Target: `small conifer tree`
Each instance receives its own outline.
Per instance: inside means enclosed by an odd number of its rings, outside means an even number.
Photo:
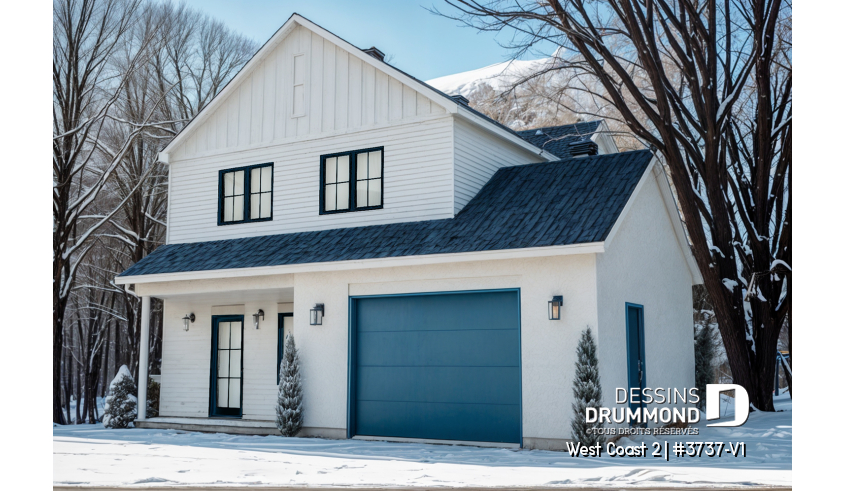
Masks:
[[[591,431],[602,427],[602,423],[586,423],[586,411],[587,407],[600,408],[602,399],[596,350],[596,346],[589,326],[582,333],[576,352],[577,356],[575,376],[573,387],[573,393],[575,400],[572,406],[574,413],[571,425],[573,440],[585,445],[603,444],[605,440],[604,436]]]
[[[276,425],[283,436],[291,437],[296,435],[301,428],[303,419],[302,404],[303,400],[298,351],[295,346],[293,335],[287,335],[285,342],[283,359],[280,368],[278,398],[276,410]]]
[[[137,388],[133,378],[127,366],[122,365],[109,387],[109,391],[105,401],[103,420],[103,425],[107,428],[128,428],[134,426],[134,421],[137,416]]]

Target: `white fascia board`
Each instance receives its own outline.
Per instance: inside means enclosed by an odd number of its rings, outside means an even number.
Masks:
[[[213,114],[226,98],[237,89],[243,79],[248,76],[281,41],[296,27],[298,15],[294,14],[286,21],[223,88],[167,145],[159,154],[159,162],[169,164],[169,154],[212,114]]]
[[[459,106],[456,115],[480,128],[521,147],[526,150],[539,156],[547,161],[561,160],[559,157],[549,152],[534,145],[514,134],[488,121],[469,110]]]
[[[246,268],[241,268],[185,272],[116,277],[115,282],[120,285],[205,279],[223,279],[240,277],[351,270],[426,265],[462,262],[468,262],[568,255],[604,253],[605,249],[603,242],[517,249],[412,256],[299,264]]]
[[[662,163],[655,157],[652,171],[655,177],[661,197],[671,220],[678,244],[683,252],[687,265],[692,276],[694,284],[703,284],[703,277],[695,259],[692,254],[691,246],[688,239],[680,216],[680,212],[668,182],[668,177],[665,173]]]

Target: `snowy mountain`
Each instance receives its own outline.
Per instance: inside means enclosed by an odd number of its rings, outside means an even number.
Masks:
[[[486,85],[498,92],[509,87],[513,83],[530,74],[551,66],[554,57],[535,60],[518,60],[508,61],[491,65],[481,68],[429,80],[425,82],[448,95],[461,95],[468,98],[474,95]]]

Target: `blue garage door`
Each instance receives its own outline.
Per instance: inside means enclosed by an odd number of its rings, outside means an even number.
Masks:
[[[521,401],[519,307],[518,291],[476,292],[361,298],[353,303],[352,355],[352,381],[351,434],[356,435],[511,443],[520,443]]]

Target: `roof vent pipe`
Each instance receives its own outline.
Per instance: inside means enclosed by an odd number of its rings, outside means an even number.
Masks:
[[[580,157],[593,156],[598,154],[598,145],[593,141],[588,138],[584,137],[569,144],[570,155],[576,158]]]
[[[384,53],[377,48],[373,46],[373,47],[366,49],[363,50],[364,52],[377,59],[380,61],[384,61],[385,55]]]
[[[449,97],[455,101],[457,103],[467,106],[469,106],[469,101],[467,98],[462,95],[458,94],[454,95],[450,95]]]

